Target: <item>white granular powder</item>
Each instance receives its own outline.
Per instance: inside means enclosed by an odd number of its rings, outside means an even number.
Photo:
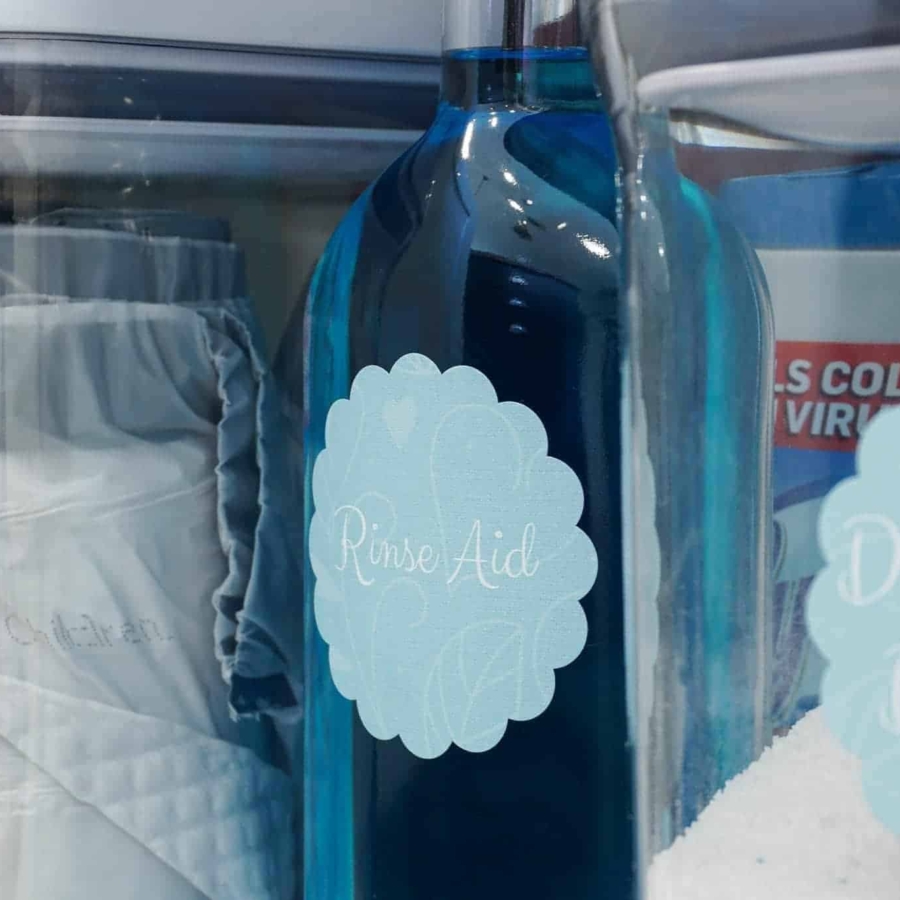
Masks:
[[[727,785],[692,826],[671,848],[656,857],[649,872],[649,900],[900,900],[900,837],[889,831],[872,814],[862,792],[859,761],[838,744],[819,709],[803,719],[786,737],[780,739],[753,765]]]

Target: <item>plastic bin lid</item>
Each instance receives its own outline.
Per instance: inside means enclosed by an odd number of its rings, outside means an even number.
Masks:
[[[588,0],[582,7],[583,24],[595,49],[599,48],[606,65],[607,86],[613,111],[630,102],[634,83],[641,106],[693,111],[742,123],[749,129],[801,141],[871,147],[900,145],[900,115],[895,114],[896,97],[900,95],[900,0],[632,0]]]
[[[809,143],[872,150],[890,149],[895,152],[900,145],[900,117],[896,101],[900,94],[900,45],[862,49],[834,51],[687,66],[649,74],[637,84],[637,95],[642,106],[691,111],[730,120],[771,135]]]
[[[601,3],[614,3],[620,37],[626,53],[633,62],[639,78],[661,70],[711,63],[900,44],[900,2],[896,0],[592,0]]]

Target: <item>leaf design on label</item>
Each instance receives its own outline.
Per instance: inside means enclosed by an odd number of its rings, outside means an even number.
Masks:
[[[332,675],[339,692],[356,702],[362,723],[379,739],[400,738],[411,752],[426,759],[439,756],[453,744],[475,753],[489,750],[503,737],[509,719],[525,721],[542,713],[552,700],[556,669],[572,662],[586,645],[586,620],[579,600],[594,586],[598,557],[588,537],[576,527],[583,510],[583,490],[571,468],[547,455],[547,437],[537,415],[518,403],[499,403],[491,383],[475,369],[460,366],[442,374],[428,358],[412,354],[400,360],[389,373],[375,366],[362,370],[354,381],[349,399],[335,403],[326,424],[326,447],[315,462],[309,550],[316,579],[315,612],[320,633],[330,646]]]
[[[506,729],[506,720],[497,721],[496,708],[501,707],[509,711],[509,718],[515,718],[520,708],[524,689],[526,636],[523,627],[517,623],[500,621],[478,622],[462,630],[445,644],[435,661],[426,681],[427,746],[409,749],[421,756],[435,756],[447,749],[451,742],[470,752],[483,752],[498,744]]]

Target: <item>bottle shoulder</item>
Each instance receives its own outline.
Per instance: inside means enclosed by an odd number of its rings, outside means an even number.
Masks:
[[[424,137],[377,180],[367,200],[366,237],[377,244],[380,239],[400,253],[414,246],[422,254],[430,241],[437,255],[462,239],[470,252],[489,254],[541,272],[555,274],[565,267],[570,277],[586,284],[615,277],[617,245],[617,168],[610,123],[603,112],[590,110],[533,109],[511,106],[480,107],[465,111],[445,105]]]

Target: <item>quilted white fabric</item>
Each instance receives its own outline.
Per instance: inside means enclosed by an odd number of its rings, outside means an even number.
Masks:
[[[292,815],[289,779],[276,769],[261,762],[251,750],[206,737],[186,727],[70,697],[0,675],[0,734],[6,743],[0,761],[16,763],[9,750],[15,749],[26,762],[12,791],[0,791],[6,802],[0,835],[18,843],[16,855],[4,855],[0,873],[0,895],[25,900],[80,900],[118,897],[179,900],[201,896],[216,900],[288,900],[291,894]],[[108,880],[92,886],[91,869],[100,873],[119,864],[128,893],[110,893]],[[82,845],[81,830],[58,826],[69,815],[72,821],[82,820],[90,838]],[[63,838],[56,844],[38,824]],[[19,809],[9,808],[10,796],[19,798]],[[143,855],[142,847],[156,858],[156,867]]]

